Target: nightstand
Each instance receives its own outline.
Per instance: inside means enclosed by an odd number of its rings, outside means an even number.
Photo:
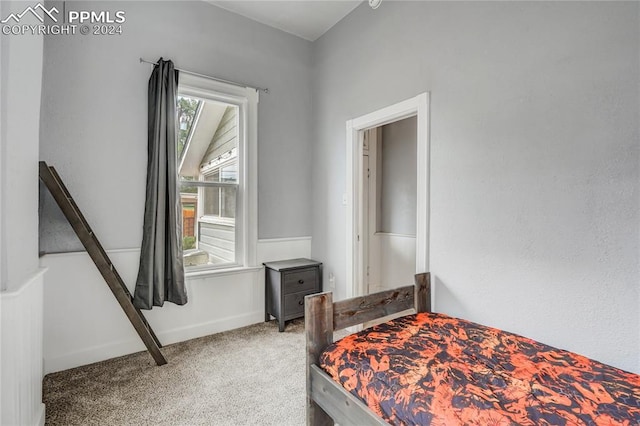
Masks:
[[[271,314],[278,320],[280,332],[284,331],[285,321],[304,316],[304,296],[322,291],[321,263],[310,259],[299,258],[288,260],[264,263],[265,269],[265,322],[269,322]]]

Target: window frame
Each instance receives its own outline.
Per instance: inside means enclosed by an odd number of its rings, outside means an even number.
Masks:
[[[236,238],[235,263],[220,265],[204,265],[185,268],[185,276],[199,276],[206,274],[226,273],[230,270],[236,271],[243,268],[254,269],[256,265],[257,233],[257,115],[259,96],[259,91],[253,88],[236,86],[181,71],[179,75],[178,96],[184,96],[224,103],[238,107],[238,141],[237,152],[238,184],[217,183],[211,186],[223,187],[228,185],[237,186],[236,203],[235,234]],[[199,187],[209,186],[198,180]]]

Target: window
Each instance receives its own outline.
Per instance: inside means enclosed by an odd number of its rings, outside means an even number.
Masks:
[[[183,218],[183,238],[184,262],[187,273],[205,270],[255,265],[256,222],[255,177],[256,128],[257,92],[251,89],[240,88],[189,75],[180,75],[177,120],[179,127],[177,146],[178,154],[178,166]]]

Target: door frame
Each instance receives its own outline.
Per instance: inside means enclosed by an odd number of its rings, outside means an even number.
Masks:
[[[376,228],[379,212],[377,211],[378,201],[378,174],[381,169],[381,157],[378,151],[378,145],[381,140],[382,130],[381,126],[380,127],[364,130],[363,153],[363,201],[362,232],[361,237],[363,253],[363,276],[362,291],[364,295],[372,292],[371,285],[372,281],[379,284],[380,268],[379,262],[371,262],[372,259],[380,259],[380,243]]]
[[[351,120],[346,121],[346,280],[346,298],[357,296],[364,294],[364,264],[362,243],[363,215],[363,136],[365,130],[398,121],[413,116],[417,116],[417,156],[416,233],[416,273],[429,271],[429,176],[430,140],[429,117],[429,92],[424,92],[414,97]]]

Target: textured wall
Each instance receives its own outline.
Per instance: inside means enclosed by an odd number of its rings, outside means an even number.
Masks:
[[[313,256],[325,262],[325,277],[335,273],[338,299],[345,295],[345,208],[341,202],[345,187],[345,121],[430,90],[431,94],[431,159],[430,268],[435,277],[436,309],[522,334],[584,354],[625,369],[640,372],[639,244],[640,208],[639,189],[640,41],[639,3],[633,2],[385,2],[375,11],[363,4],[315,43],[313,107],[315,128],[313,188],[314,200]]]

